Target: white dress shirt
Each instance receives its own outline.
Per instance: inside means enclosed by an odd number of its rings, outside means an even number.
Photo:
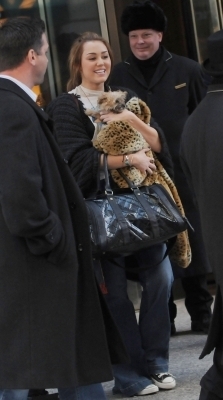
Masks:
[[[16,84],[30,96],[34,102],[36,102],[37,96],[31,89],[20,81],[10,76],[6,75],[0,74],[0,78],[2,78],[10,80]]]

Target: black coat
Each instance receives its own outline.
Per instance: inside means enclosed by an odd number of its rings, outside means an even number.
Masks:
[[[21,88],[9,80],[0,79],[0,220],[0,305],[0,388],[19,388],[68,387],[104,381],[112,379],[109,350],[114,358],[113,362],[118,361],[117,353],[125,357],[125,353],[116,330],[104,305],[103,306],[106,317],[105,325],[92,267],[89,232],[86,209],[81,193],[73,178],[49,129],[50,122],[48,117]],[[107,343],[106,333],[113,339]]]
[[[187,121],[182,137],[181,155],[185,173],[195,193],[200,213],[203,236],[207,252],[221,296],[217,296],[213,321],[211,330],[208,337],[208,341],[203,354],[210,352],[217,344],[222,343],[222,326],[218,326],[222,320],[223,276],[223,270],[222,266],[223,254],[223,173],[223,137],[222,133],[223,119],[222,107],[223,101],[223,85],[213,85],[208,88],[207,95]]]
[[[138,66],[134,62],[132,55],[127,60],[116,65],[113,70],[110,82],[115,85],[120,85],[130,88],[136,92],[139,97],[147,103],[151,110],[152,115],[164,132],[174,165],[174,179],[188,218],[195,229],[196,235],[189,231],[189,236],[192,249],[192,262],[188,269],[175,269],[176,275],[181,274],[192,275],[211,271],[210,266],[206,258],[203,243],[201,238],[201,234],[199,216],[194,201],[194,197],[186,181],[181,165],[179,153],[180,147],[181,137],[184,125],[188,117],[194,110],[206,93],[206,87],[200,66],[197,62],[187,58],[173,54],[163,48],[163,53],[149,86],[147,84]]]
[[[54,121],[54,135],[64,156],[67,160],[72,173],[81,189],[85,197],[96,192],[99,185],[100,152],[93,147],[92,140],[95,128],[89,117],[85,114],[83,105],[80,99],[77,103],[77,97],[72,94],[64,93],[59,96],[50,103],[47,108],[47,112]],[[161,152],[157,155],[159,159],[172,177],[173,173],[173,167],[172,162],[163,132],[154,120],[151,120],[151,126],[157,129],[162,146]],[[128,94],[126,100],[127,101],[136,94],[133,91],[127,90]],[[124,89],[120,87],[112,87],[111,90]]]

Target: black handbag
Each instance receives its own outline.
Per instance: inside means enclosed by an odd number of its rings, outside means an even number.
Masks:
[[[159,243],[166,242],[170,239],[176,237],[177,234],[187,229],[190,225],[186,217],[182,216],[177,206],[163,186],[159,184],[143,187],[136,187],[124,176],[129,185],[129,189],[120,189],[113,191],[110,185],[107,166],[107,159],[105,155],[104,158],[105,191],[94,198],[85,200],[88,212],[91,240],[93,258],[111,258],[130,255],[137,251],[144,249]]]

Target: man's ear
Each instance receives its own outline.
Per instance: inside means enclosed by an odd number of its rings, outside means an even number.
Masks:
[[[160,42],[162,42],[163,36],[163,32],[159,32],[159,36]]]
[[[34,50],[32,49],[30,49],[27,55],[28,61],[33,65],[37,64],[36,63],[36,54]]]

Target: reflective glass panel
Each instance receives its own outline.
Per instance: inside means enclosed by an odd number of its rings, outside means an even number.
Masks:
[[[66,90],[66,85],[69,75],[67,61],[70,48],[74,40],[82,33],[86,31],[92,31],[101,34],[98,9],[98,4],[97,0],[45,0],[46,8],[46,15],[52,55],[52,60],[56,86],[56,93],[58,94]]]
[[[72,44],[79,34],[89,30],[101,34],[101,27],[99,19],[99,10],[103,11],[104,4],[103,0],[0,0],[0,21],[10,17],[23,16],[37,16],[43,19],[46,24],[48,38],[50,46],[48,70],[45,76],[44,83],[39,87],[32,88],[39,96],[41,105],[44,106],[54,97],[63,91],[66,91],[66,85],[69,74],[67,62],[69,51]]]
[[[209,35],[216,31],[220,29],[218,7],[217,0],[191,0],[193,17],[194,17],[194,26],[198,56],[199,61],[202,62],[207,58],[207,39]]]
[[[39,0],[0,0],[0,20],[2,21],[8,18],[20,16],[39,17],[43,18],[41,14],[43,14],[43,6],[41,7]],[[52,96],[52,92],[53,88],[51,83],[51,86],[49,77],[51,68],[50,61],[49,63],[49,67],[45,75],[45,78],[43,84],[39,86],[35,86],[33,89],[38,96],[39,104],[43,106],[48,103]]]

